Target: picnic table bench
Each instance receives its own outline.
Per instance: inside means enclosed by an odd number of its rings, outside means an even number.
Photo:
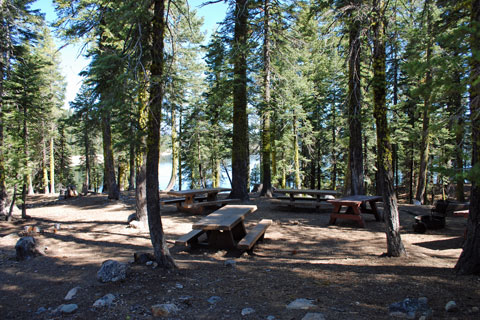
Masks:
[[[218,199],[217,197],[218,193],[232,190],[227,188],[208,188],[204,189],[196,189],[176,191],[174,190],[166,192],[166,194],[178,197],[174,199],[168,199],[161,201],[161,204],[176,204],[178,210],[184,212],[195,214],[200,214],[204,212],[204,208],[217,208],[220,206],[241,200],[237,199]]]
[[[227,205],[206,216],[192,225],[192,230],[175,241],[175,245],[193,246],[197,245],[201,236],[206,235],[206,239],[208,246],[216,248],[226,248],[228,249],[237,248],[241,250],[251,250],[255,243],[263,238],[266,230],[271,223],[271,220],[262,219],[251,231],[247,233],[244,222],[246,216],[256,211],[257,207],[254,205]]]
[[[314,204],[317,209],[320,208],[321,201],[326,201],[335,197],[338,193],[334,190],[327,190],[305,189],[275,189],[274,193],[286,194],[289,196],[279,196],[274,198],[273,200],[281,204],[286,204],[291,207],[295,207],[297,204],[302,203],[309,202]],[[308,197],[304,196],[307,195]]]
[[[377,210],[376,202],[381,201],[383,197],[378,196],[354,195],[354,196],[345,197],[340,199],[328,200],[334,207],[333,211],[330,216],[330,224],[335,224],[337,218],[342,219],[354,220],[358,223],[360,227],[365,227],[364,221],[360,213],[369,213],[374,215],[377,221],[381,221],[381,217]],[[346,207],[346,212],[343,213],[341,212],[342,206]],[[367,202],[370,206],[370,208],[366,207]]]

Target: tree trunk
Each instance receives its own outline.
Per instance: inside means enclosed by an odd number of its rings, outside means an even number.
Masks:
[[[119,161],[118,167],[117,178],[118,184],[118,188],[120,191],[123,190],[124,183],[125,167],[123,163]]]
[[[8,63],[9,57],[7,53],[8,49],[4,47],[4,43],[0,47],[0,216],[7,216],[8,212],[8,197],[6,181],[5,168],[4,145],[4,123],[3,102],[4,88],[3,86],[6,75],[7,66],[6,63]],[[0,0],[1,7],[3,7],[3,0]],[[6,31],[3,36],[7,37]],[[2,30],[3,32],[7,30]]]
[[[153,246],[155,258],[160,267],[170,269],[176,268],[176,264],[169,251],[164,234],[161,217],[159,198],[159,184],[158,171],[160,147],[160,138],[161,114],[163,94],[164,44],[164,40],[165,22],[164,18],[165,10],[165,0],[153,0],[153,15],[151,30],[152,43],[151,52],[152,63],[150,67],[151,74],[150,85],[150,109],[148,113],[147,136],[146,182],[146,191],[148,218],[151,241]]]
[[[293,139],[294,157],[294,161],[295,181],[295,187],[298,189],[302,188],[301,187],[300,169],[299,152],[298,139],[297,130],[297,119],[295,115],[293,118]]]
[[[142,223],[142,227],[146,228],[148,224],[146,189],[146,158],[144,154],[139,154],[138,157],[140,161],[137,167],[136,176],[136,187],[135,192],[136,202],[135,206],[137,219]]]
[[[465,202],[464,189],[464,179],[463,170],[464,162],[463,158],[464,150],[463,151],[464,145],[463,141],[465,133],[465,123],[464,119],[465,109],[462,103],[462,94],[459,90],[455,90],[452,94],[451,107],[451,115],[453,119],[452,128],[455,135],[454,152],[455,154],[453,163],[456,174],[455,181],[456,179],[456,199],[460,202]],[[461,87],[461,74],[457,69],[453,75],[453,81],[457,89]]]
[[[55,160],[54,162],[55,157],[54,152],[54,140],[53,133],[54,127],[52,124],[52,135],[50,139],[50,157],[49,161],[50,167],[50,193],[53,194],[55,193]]]
[[[233,130],[232,153],[232,190],[229,197],[244,200],[249,200],[248,190],[249,172],[249,146],[248,127],[247,104],[247,57],[248,17],[248,6],[249,0],[236,0],[234,36],[233,49],[234,78],[233,79]]]
[[[336,186],[337,182],[337,162],[336,141],[337,137],[336,116],[336,103],[335,94],[334,97],[332,104],[332,119],[331,126],[332,142],[331,157],[332,161],[331,180],[331,190],[337,190]]]
[[[182,190],[182,158],[181,148],[182,134],[182,108],[180,105],[179,116],[179,126],[178,141],[179,145],[178,160],[178,189],[181,190]]]
[[[129,172],[128,187],[128,191],[136,190],[135,189],[135,173],[136,169],[135,160],[135,143],[134,139],[130,139],[129,158]],[[135,133],[133,128],[135,124],[131,124],[130,131],[131,136],[133,137]]]
[[[84,195],[87,195],[90,188],[91,167],[90,160],[90,142],[88,134],[89,130],[89,129],[86,125],[84,128],[84,137],[85,159],[85,178],[84,182],[85,190],[83,190]]]
[[[178,143],[176,127],[176,114],[174,105],[172,103],[171,110],[171,132],[172,154],[172,165],[170,181],[165,189],[167,191],[169,191],[173,189],[175,185],[177,179],[178,161],[178,152],[179,152],[177,147]]]
[[[119,188],[116,182],[115,177],[115,168],[111,135],[110,115],[109,111],[104,111],[102,115],[102,130],[104,158],[104,172],[105,176],[104,181],[107,186],[108,192],[108,199],[114,199],[118,200],[120,195]]]
[[[362,100],[361,93],[361,79],[360,66],[361,54],[360,31],[361,26],[359,21],[355,19],[349,23],[349,54],[348,63],[349,67],[348,94],[348,111],[349,133],[349,153],[350,183],[350,191],[352,195],[360,195],[365,194],[364,187],[363,153],[362,148],[362,139],[361,104]],[[355,5],[361,5],[362,0],[357,0]]]
[[[381,186],[384,206],[384,214],[387,242],[387,256],[399,257],[406,255],[405,249],[401,240],[398,208],[394,188],[392,161],[392,148],[390,140],[390,135],[387,120],[386,91],[386,63],[384,21],[384,14],[385,6],[382,0],[374,0],[374,12],[375,24],[373,25],[374,39],[373,68],[373,79],[374,113],[376,121],[377,139],[377,156],[379,180]]]
[[[47,149],[45,138],[45,132],[46,131],[42,130],[42,180],[44,194],[48,194],[49,192],[48,174],[47,161],[47,152],[46,147]],[[42,123],[42,128],[43,130],[44,129],[44,123]]]
[[[432,107],[431,95],[432,81],[432,72],[430,64],[431,62],[432,49],[433,43],[432,44],[431,19],[431,9],[429,5],[429,1],[426,1],[425,7],[427,11],[427,36],[428,38],[426,50],[426,61],[427,67],[425,80],[424,97],[424,105],[423,116],[422,133],[420,163],[420,169],[418,179],[417,190],[415,198],[418,201],[422,202],[426,193],[427,173],[429,156],[430,136],[430,128],[429,124],[430,116],[430,111]]]
[[[480,178],[478,175],[480,164],[479,160],[480,150],[480,119],[478,116],[480,112],[480,36],[479,32],[473,32],[470,36],[470,43],[472,54],[470,61],[470,110],[472,125],[472,165],[477,173],[472,179],[472,188],[471,192],[469,214],[467,222],[467,227],[466,238],[463,246],[463,250],[455,267],[455,271],[460,274],[480,274]],[[480,0],[472,0],[471,19],[471,29],[478,30],[477,28],[480,23]]]
[[[271,113],[270,102],[271,98],[270,87],[271,74],[270,57],[270,32],[269,28],[270,14],[270,7],[269,0],[265,0],[264,5],[264,37],[263,50],[264,66],[263,83],[264,103],[262,117],[262,175],[262,189],[260,195],[271,198],[273,195],[271,167],[271,154],[272,150],[271,145],[271,134],[270,130],[271,126],[271,119],[270,115]]]

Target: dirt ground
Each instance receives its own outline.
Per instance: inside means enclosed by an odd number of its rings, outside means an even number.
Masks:
[[[180,310],[169,317],[173,319],[266,319],[301,319],[309,312],[320,312],[328,319],[388,319],[388,305],[409,298],[427,297],[429,306],[433,309],[433,319],[480,319],[480,276],[456,276],[452,270],[461,251],[465,218],[447,217],[446,228],[416,235],[412,230],[413,214],[429,213],[430,209],[401,204],[402,239],[408,253],[407,258],[386,258],[380,256],[387,248],[382,222],[376,222],[373,216],[365,214],[366,228],[360,228],[354,223],[340,220],[333,226],[328,224],[330,207],[326,206],[319,212],[312,209],[290,209],[252,195],[249,203],[258,205],[258,210],[246,219],[247,230],[262,218],[272,219],[274,223],[266,232],[265,240],[257,245],[251,254],[238,252],[203,248],[192,250],[173,246],[174,240],[189,231],[193,222],[202,217],[180,214],[173,205],[166,206],[162,212],[163,227],[173,256],[179,266],[179,270],[169,271],[131,263],[127,280],[119,283],[101,283],[96,280],[96,274],[104,260],[111,259],[130,264],[135,252],[151,252],[149,233],[126,227],[127,217],[134,212],[132,194],[124,193],[120,201],[109,201],[105,195],[92,195],[57,201],[58,196],[32,196],[29,201],[34,207],[27,209],[31,220],[23,221],[17,218],[13,223],[0,221],[0,319],[151,319],[151,305],[174,302]],[[21,262],[16,262],[14,246],[25,226],[37,226],[46,231],[34,236],[45,250],[45,255]],[[292,310],[285,307],[298,298],[312,299],[315,306],[312,310]],[[50,311],[65,303],[76,303],[79,309],[71,315],[55,315]],[[109,292],[117,298],[109,308],[93,308],[92,303]],[[71,302],[63,301],[67,292],[77,286],[81,289]],[[459,310],[455,312],[445,312],[445,304],[452,300],[458,304]],[[241,313],[244,308],[252,308],[255,312],[242,317]],[[232,268],[224,265],[225,260],[236,260],[236,266]],[[216,295],[222,299],[212,304],[207,300]],[[54,234],[53,228],[58,222],[61,228]],[[39,308],[46,308],[45,312],[37,313]]]

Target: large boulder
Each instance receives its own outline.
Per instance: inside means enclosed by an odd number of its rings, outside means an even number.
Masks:
[[[101,269],[97,273],[97,280],[104,283],[109,282],[115,282],[125,280],[127,276],[128,267],[127,264],[123,263],[113,260],[107,260],[102,263]]]
[[[16,259],[19,261],[26,260],[24,259],[29,259],[41,254],[39,250],[37,248],[37,244],[34,238],[30,236],[27,236],[20,238],[17,242],[15,246],[16,252]]]

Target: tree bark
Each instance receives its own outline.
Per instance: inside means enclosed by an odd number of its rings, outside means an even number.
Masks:
[[[235,13],[234,11],[235,19],[233,50],[234,77],[233,80],[233,130],[232,153],[232,190],[229,197],[244,200],[249,200],[248,190],[249,172],[249,146],[248,127],[247,104],[247,64],[248,8],[249,0],[236,0]]]
[[[386,92],[386,67],[384,10],[385,4],[380,0],[374,0],[374,23],[373,27],[374,39],[373,68],[373,79],[374,113],[376,121],[377,139],[377,158],[379,178],[378,180],[381,187],[384,206],[384,214],[387,242],[387,256],[399,257],[406,255],[405,249],[402,242],[400,234],[400,227],[397,201],[394,189],[392,158],[392,149],[387,119]]]
[[[174,105],[172,103],[171,110],[171,133],[172,155],[172,163],[171,176],[168,184],[165,190],[168,191],[172,190],[174,187],[177,179],[178,163],[178,153],[179,151],[177,147],[178,143],[176,127],[176,113]]]
[[[42,181],[44,194],[48,194],[49,192],[48,174],[47,163],[47,154],[45,136],[44,123],[42,123],[42,174]]]
[[[135,174],[136,170],[135,159],[135,143],[134,139],[130,139],[129,158],[129,172],[128,187],[128,191],[136,190],[135,189]],[[130,131],[132,137],[133,137],[135,133],[134,134],[133,124],[131,124]]]
[[[269,28],[270,14],[270,5],[269,0],[264,0],[264,32],[263,55],[264,64],[263,85],[264,103],[262,115],[262,185],[261,196],[265,196],[270,198],[273,197],[271,166],[271,154],[272,150],[271,145],[271,116],[270,99],[271,101],[270,83],[271,78],[270,53],[270,32]]]
[[[54,149],[54,139],[53,134],[54,130],[54,126],[52,124],[52,135],[50,139],[50,155],[49,159],[50,169],[49,167],[50,175],[50,193],[53,194],[55,193],[55,165],[54,158],[55,160]]]
[[[146,191],[148,218],[151,241],[153,246],[155,258],[160,267],[169,269],[176,268],[176,264],[170,253],[166,243],[162,224],[159,197],[159,184],[158,171],[160,148],[160,136],[161,114],[163,94],[164,44],[164,40],[165,22],[164,18],[165,10],[165,0],[153,0],[153,15],[151,31],[152,42],[151,53],[152,62],[150,68],[151,77],[150,82],[150,109],[148,114],[147,135],[146,183]]]
[[[120,195],[119,188],[116,182],[115,175],[115,166],[114,161],[112,141],[111,134],[111,126],[110,122],[111,116],[109,111],[102,111],[102,130],[104,158],[104,172],[105,176],[104,181],[106,182],[108,189],[108,199],[114,199],[118,200]]]
[[[480,35],[478,31],[478,27],[480,23],[480,0],[472,0],[471,6],[471,17],[470,26],[472,30],[470,37],[470,44],[472,55],[470,62],[470,110],[472,125],[472,165],[476,173],[472,178],[472,188],[471,192],[469,214],[467,222],[467,227],[466,238],[463,246],[463,250],[455,267],[455,271],[460,274],[480,274],[480,178],[478,174],[480,167],[479,157],[480,153],[480,80],[480,60],[479,56],[480,52]]]
[[[364,188],[364,177],[363,162],[362,139],[361,105],[362,101],[361,92],[361,82],[360,63],[361,55],[360,30],[361,26],[359,20],[355,18],[349,23],[349,56],[348,63],[349,67],[348,92],[348,111],[349,133],[349,147],[350,189],[351,195],[360,195],[365,193]],[[362,0],[354,1],[357,6],[361,5]]]
[[[293,141],[294,157],[294,161],[295,181],[295,186],[297,189],[301,189],[300,167],[299,154],[298,138],[297,127],[297,119],[295,115],[293,118]]]

